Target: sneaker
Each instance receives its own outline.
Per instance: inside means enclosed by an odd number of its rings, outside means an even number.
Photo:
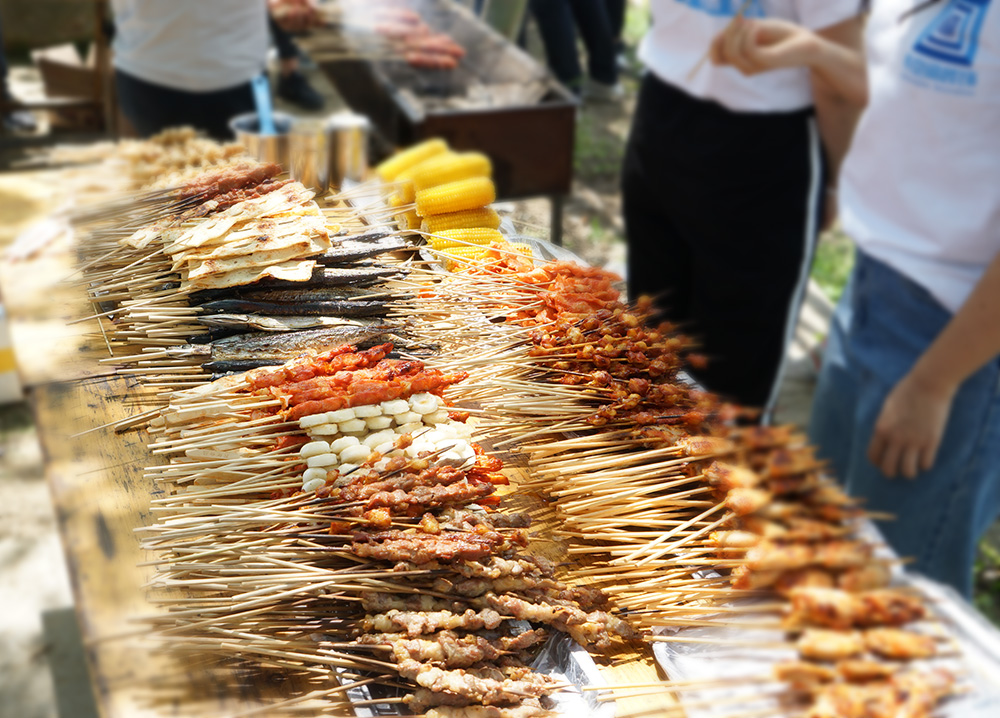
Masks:
[[[286,75],[279,76],[277,87],[277,95],[288,102],[307,110],[319,110],[324,106],[325,100],[309,82],[303,73],[296,71]]]
[[[621,83],[609,84],[596,81],[591,79],[587,83],[583,96],[585,100],[592,102],[605,103],[615,103],[620,102],[624,99],[625,93],[624,89]]]

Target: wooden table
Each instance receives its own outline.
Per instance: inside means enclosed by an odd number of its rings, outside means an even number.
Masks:
[[[100,360],[108,355],[95,321],[69,324],[92,313],[82,288],[66,281],[73,273],[73,247],[24,262],[0,262],[0,292],[8,311],[13,344],[25,390],[35,418],[75,598],[75,606],[100,714],[105,718],[268,715],[266,706],[305,689],[294,682],[266,680],[235,670],[212,673],[196,670],[159,653],[147,637],[141,619],[159,611],[150,601],[154,567],[141,564],[155,558],[141,550],[135,529],[153,524],[149,501],[161,491],[141,470],[157,461],[147,447],[147,434],[139,429],[116,434],[108,425],[152,408],[133,379],[117,376]],[[0,237],[0,245],[50,206],[44,181],[13,181],[0,177],[0,210],[10,219]],[[656,681],[657,671],[648,650],[642,655],[621,655],[601,668],[610,684]],[[672,702],[665,694],[654,701],[650,696],[619,702],[619,715],[661,715]]]
[[[154,612],[146,585],[154,576],[154,568],[139,565],[153,557],[140,550],[136,528],[151,524],[150,499],[160,490],[143,476],[142,468],[154,462],[144,431],[134,430],[118,434],[107,425],[154,407],[143,401],[135,380],[119,377],[99,361],[109,355],[94,321],[70,324],[93,313],[82,287],[72,284],[73,250],[65,247],[25,262],[0,261],[0,293],[8,314],[11,337],[23,387],[34,416],[75,599],[75,606],[100,714],[106,718],[227,715],[242,712],[285,698],[291,688],[277,684],[243,685],[239,691],[231,691],[225,676],[196,674],[158,653],[146,638],[140,619]],[[20,230],[44,215],[57,199],[45,173],[0,178],[0,213],[5,219],[0,245],[8,244]],[[242,675],[232,674],[232,684],[245,683]]]

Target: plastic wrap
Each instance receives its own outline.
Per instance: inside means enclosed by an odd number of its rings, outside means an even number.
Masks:
[[[653,651],[657,661],[672,681],[711,682],[704,690],[684,690],[681,697],[688,718],[719,718],[739,713],[759,712],[777,717],[800,715],[803,705],[792,703],[787,685],[771,679],[773,666],[781,661],[797,659],[798,655],[791,643],[784,649],[777,645],[787,640],[782,629],[756,629],[723,625],[728,621],[750,621],[745,611],[760,603],[773,603],[773,599],[735,601],[725,605],[742,607],[739,615],[721,613],[703,618],[719,621],[720,626],[666,631],[662,634],[683,637],[709,637],[713,644],[656,642]],[[918,589],[924,596],[934,620],[914,624],[914,628],[947,637],[943,656],[929,661],[913,661],[904,665],[915,669],[942,668],[952,671],[957,679],[958,694],[944,701],[934,715],[938,718],[995,718],[1000,715],[1000,632],[950,588],[917,575],[900,572],[896,584]]]
[[[565,633],[554,630],[530,667],[536,672],[551,677],[558,684],[572,684],[578,687],[594,687],[606,685],[595,663],[587,651],[576,643]],[[580,691],[571,688],[554,692],[548,699],[543,699],[548,708],[558,715],[576,718],[615,718],[614,702],[600,703],[598,699],[600,691]],[[371,685],[348,690],[347,695],[358,718],[371,718],[379,716],[411,715],[411,711],[402,703],[366,704],[376,698],[397,698],[406,694],[402,691]],[[528,630],[532,627],[525,622],[511,620],[510,625],[520,631]]]

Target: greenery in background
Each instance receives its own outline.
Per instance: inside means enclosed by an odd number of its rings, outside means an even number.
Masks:
[[[1000,548],[992,542],[989,535],[981,542],[979,556],[976,562],[975,569],[974,603],[976,607],[994,623],[1000,626]]]
[[[604,226],[598,217],[593,217],[590,219],[589,232],[589,238],[594,244],[601,245],[608,245],[620,240],[614,230]]]
[[[811,276],[834,304],[839,300],[853,267],[854,261],[853,243],[839,228],[835,228],[821,236],[816,251]]]
[[[624,140],[612,133],[608,132],[604,122],[598,116],[582,107],[577,117],[574,153],[574,177],[585,183],[597,183],[618,182],[624,151]]]
[[[639,42],[649,28],[651,19],[648,0],[630,0],[627,8],[623,36],[626,46],[633,57]]]

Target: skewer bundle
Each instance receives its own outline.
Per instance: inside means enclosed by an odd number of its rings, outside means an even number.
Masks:
[[[602,648],[635,636],[628,624],[608,612],[606,598],[598,591],[562,584],[549,561],[527,552],[526,516],[483,510],[498,503],[497,488],[506,484],[500,461],[481,450],[469,428],[464,441],[449,437],[442,427],[468,422],[468,415],[444,408],[439,394],[464,376],[427,369],[419,362],[386,359],[390,346],[361,351],[345,347],[280,366],[221,379],[210,385],[174,394],[168,407],[151,424],[153,450],[170,461],[147,471],[173,488],[170,496],[153,501],[158,518],[143,546],[162,555],[156,586],[184,588],[195,595],[158,618],[158,635],[177,647],[215,648],[297,671],[340,669],[330,680],[370,681],[404,690],[395,696],[413,711],[439,716],[466,715],[458,709],[476,705],[496,706],[495,716],[548,715],[541,701],[560,684],[529,670],[530,655],[546,636],[543,626],[565,631],[578,642]],[[395,429],[381,428],[389,416],[395,417]]]
[[[420,343],[442,348],[429,362],[388,358],[385,345],[362,351],[330,350],[336,335],[222,338],[198,347],[189,336],[246,325],[241,314],[266,303],[303,304],[305,296],[273,279],[216,288],[196,284],[203,271],[261,230],[259,219],[319,218],[307,200],[266,210],[269,200],[301,189],[274,181],[248,185],[250,197],[213,196],[204,179],[187,204],[162,210],[156,226],[141,222],[100,236],[107,244],[90,257],[93,298],[117,302],[112,342],[143,350],[117,359],[179,391],[152,425],[154,451],[170,461],[148,471],[175,492],[155,502],[159,520],[145,546],[163,553],[160,583],[196,592],[171,606],[158,632],[176,646],[213,647],[282,668],[349,683],[376,683],[403,691],[391,698],[434,715],[460,715],[469,704],[499,705],[510,715],[536,715],[554,686],[524,668],[540,632],[473,634],[480,626],[496,631],[521,618],[569,632],[579,642],[605,646],[640,629],[653,642],[662,628],[777,625],[803,658],[774,674],[798,692],[809,674],[810,718],[844,715],[823,707],[854,699],[844,686],[866,680],[892,692],[912,679],[869,661],[869,653],[898,659],[937,651],[926,636],[901,628],[924,615],[901,595],[885,591],[889,563],[873,558],[873,547],[851,537],[853,520],[864,514],[827,481],[803,440],[789,429],[734,429],[733,421],[748,415],[685,381],[684,366],[704,361],[671,325],[648,327],[648,305],[623,305],[609,274],[562,263],[536,265],[519,250],[493,245],[464,260],[452,254],[453,273],[411,262],[379,286],[354,288],[351,305],[387,296],[375,333],[406,318]],[[568,578],[603,590],[564,585],[546,562],[524,555],[521,521],[470,507],[493,505],[504,482],[498,463],[478,446],[485,435],[527,453],[533,479],[526,487],[550,496],[574,566]],[[278,231],[269,250],[302,253],[337,261],[368,256],[368,242],[395,241],[390,232],[358,232],[326,250],[318,221],[304,237]],[[731,602],[768,591],[791,599],[744,616]],[[333,273],[314,266],[303,284],[317,303],[344,299],[315,277]],[[311,358],[206,383],[213,376],[258,362],[272,365],[305,350]],[[440,397],[445,390],[469,409],[457,412]],[[359,211],[339,210],[343,223],[360,222]],[[276,319],[263,312],[250,322]]]
[[[564,535],[579,542],[569,553],[598,560],[576,574],[598,583],[641,629],[711,627],[782,628],[802,660],[777,669],[776,678],[801,689],[800,673],[825,674],[811,684],[809,716],[854,715],[849,712],[830,712],[830,705],[866,700],[901,707],[900,686],[923,680],[928,688],[905,707],[929,711],[953,689],[948,673],[899,672],[897,665],[873,660],[927,659],[940,651],[922,623],[916,631],[904,626],[928,615],[919,598],[888,589],[890,560],[874,557],[874,546],[854,536],[854,521],[866,514],[825,477],[809,446],[788,427],[734,429],[729,422],[741,412],[677,380],[680,371],[692,347],[666,326],[650,332],[641,306],[631,310],[618,302],[605,276],[556,264],[513,274],[509,281],[530,281],[540,276],[551,289],[508,304],[508,321],[539,326],[506,352],[490,347],[493,377],[504,393],[474,395],[508,424],[530,458],[535,488],[543,488],[555,502]],[[792,601],[734,618],[730,603],[741,596],[760,595],[767,589]],[[451,281],[470,293],[474,270]]]
[[[313,200],[313,193],[298,183],[275,179],[279,166],[244,163],[199,175],[174,192],[184,203],[165,206],[122,227],[93,234],[82,275],[102,321],[101,329],[112,355],[107,362],[125,366],[122,372],[141,376],[154,389],[177,389],[199,385],[227,372],[280,363],[304,351],[375,339],[401,329],[402,322],[388,323],[385,318],[393,298],[377,286],[386,279],[401,274],[399,263],[379,263],[373,259],[407,247],[407,243],[388,229],[365,228],[359,213],[341,202],[323,212]]]

